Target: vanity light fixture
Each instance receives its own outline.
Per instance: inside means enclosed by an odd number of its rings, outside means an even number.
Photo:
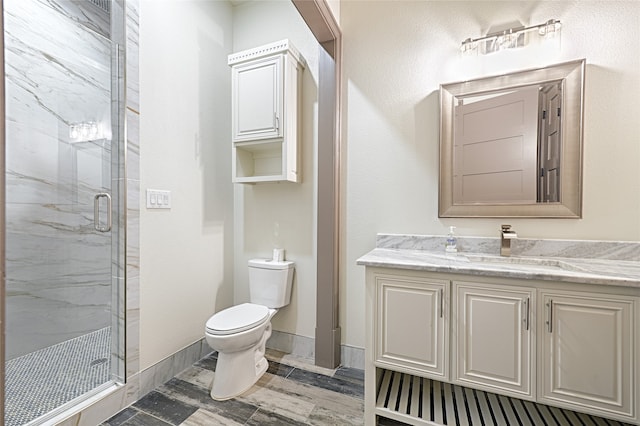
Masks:
[[[527,33],[537,33],[539,37],[546,38],[554,37],[559,34],[561,27],[560,21],[556,19],[551,19],[544,23],[527,27],[516,27],[488,34],[486,36],[474,39],[468,38],[461,43],[461,50],[464,55],[482,54],[486,54],[502,50],[521,47],[526,44],[526,38]]]

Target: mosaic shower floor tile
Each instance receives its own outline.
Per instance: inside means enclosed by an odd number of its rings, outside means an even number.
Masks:
[[[110,380],[110,351],[111,339],[110,326],[99,330],[11,360],[6,362],[5,401],[5,426],[16,426],[23,425],[86,393]]]

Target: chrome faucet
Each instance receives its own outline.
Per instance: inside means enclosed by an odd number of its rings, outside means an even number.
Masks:
[[[517,238],[516,232],[511,229],[511,225],[501,225],[501,241],[500,256],[511,256],[511,240]]]

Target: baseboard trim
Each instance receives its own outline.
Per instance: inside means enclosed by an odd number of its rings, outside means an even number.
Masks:
[[[127,379],[127,383],[118,386],[99,398],[94,398],[88,406],[76,411],[60,414],[60,420],[56,419],[55,425],[66,426],[89,426],[98,424],[135,402],[154,389],[172,378],[201,359],[212,351],[204,337],[151,366],[133,375]],[[267,343],[268,348],[310,360],[314,360],[315,350],[315,339],[284,332],[274,331]],[[341,354],[342,366],[351,368],[364,369],[364,349],[346,345],[341,345]]]
[[[143,370],[139,373],[140,377],[140,398],[186,369],[190,367],[196,362],[214,350],[209,347],[203,336],[203,338],[165,358],[157,363]]]
[[[273,330],[271,335],[266,344],[267,348],[294,355],[295,356],[312,360],[315,359],[315,339],[310,337],[302,336],[284,332]],[[364,349],[347,345],[340,345],[341,355],[341,366],[360,369],[364,369]]]

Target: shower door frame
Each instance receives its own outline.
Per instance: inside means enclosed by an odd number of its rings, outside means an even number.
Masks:
[[[0,390],[0,419],[4,419],[5,381],[5,275],[5,212],[5,152],[6,148],[5,141],[5,90],[4,36],[4,7],[3,2],[0,2],[0,33],[3,35],[0,39],[0,65],[2,69],[2,78],[0,82],[0,179],[0,280],[0,349]]]
[[[112,273],[111,332],[112,339],[111,370],[112,380],[119,383],[126,383],[126,304],[127,228],[127,167],[126,96],[126,1],[119,2],[112,0],[111,19],[111,37],[112,50],[111,61],[112,65],[111,86],[111,118],[112,136],[111,159],[111,191],[114,201],[112,208],[113,225],[112,230],[112,249],[111,253]],[[113,197],[115,187],[116,197]]]

